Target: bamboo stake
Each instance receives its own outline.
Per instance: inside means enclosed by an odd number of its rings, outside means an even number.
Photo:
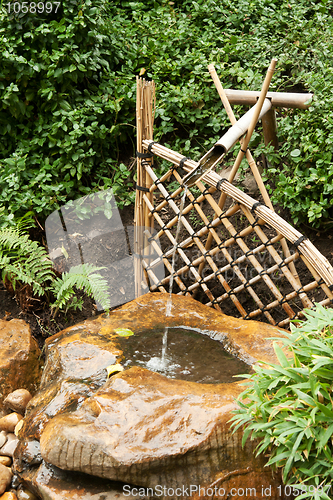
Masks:
[[[274,211],[274,208],[272,204],[255,161],[249,149],[246,149],[246,157],[257,184],[262,195],[265,203],[270,209]],[[222,102],[225,108],[232,125],[236,123],[236,119],[220,80],[216,72],[215,68],[212,63],[208,68],[214,83],[216,87]],[[290,257],[290,252],[286,240],[282,238],[281,243],[283,251],[286,257]],[[293,262],[291,262],[289,267],[295,279],[298,283],[300,287],[301,285],[295,266]],[[234,181],[230,173],[228,180],[230,182]],[[243,145],[241,140],[241,148],[244,150]],[[264,116],[268,115],[266,113]],[[207,241],[207,246],[209,243]],[[264,120],[264,117],[261,119]],[[199,271],[200,274],[200,268]]]
[[[143,202],[143,192],[137,188],[136,192],[135,209],[135,291],[136,297],[143,293],[141,283],[145,282],[141,259],[137,257],[142,253],[146,256],[149,256],[150,247],[146,236],[143,231],[144,226],[152,229],[152,220],[149,216],[149,211],[147,207]],[[152,142],[153,134],[153,105],[155,98],[155,89],[154,82],[148,82],[137,77],[137,104],[136,108],[137,120],[137,150],[139,154],[143,152],[142,140],[146,139]],[[152,183],[143,166],[142,158],[137,157],[137,185],[145,189],[150,187]],[[149,193],[151,201],[153,201],[153,193]],[[146,275],[148,284],[149,283],[148,276]],[[148,158],[143,161],[148,161]]]
[[[229,179],[233,180],[238,170],[245,153],[247,149],[253,132],[256,124],[263,104],[274,72],[277,60],[273,58],[268,69],[259,97],[256,107],[256,113],[254,113],[252,120],[250,124],[246,135],[242,142],[241,148],[237,156],[229,176]],[[220,208],[223,208],[226,198],[224,194],[221,197],[219,204]]]
[[[270,143],[274,148],[275,150],[279,150],[278,149],[277,129],[275,111],[272,107],[261,119],[265,144],[267,147]]]
[[[241,142],[241,148],[228,178],[229,182],[233,181],[242,160],[245,152],[255,179],[267,205],[272,207],[269,197],[262,180],[259,172],[251,154],[247,149],[251,137],[265,99],[268,89],[276,64],[276,60],[273,59],[267,73],[258,102],[255,108],[255,112],[252,117],[246,136]],[[214,65],[210,64],[208,68],[222,101],[226,108],[227,113],[232,125],[234,127],[237,121],[223,89],[222,85],[215,70]],[[222,192],[218,205],[222,209],[226,200],[226,196]],[[209,235],[206,244],[206,250],[209,250],[212,242],[212,235]],[[201,264],[198,270],[199,274],[201,274],[204,264]]]
[[[142,204],[142,193],[138,190],[136,191],[134,221],[135,225],[135,238],[134,243],[135,257],[134,261],[135,279],[135,297],[138,297],[141,293],[141,284],[143,280],[143,275],[140,260],[137,256],[141,253],[142,245],[142,237],[141,230],[138,228],[142,227],[142,213],[143,209]],[[136,97],[136,115],[137,137],[137,151],[141,153],[143,151],[142,142],[142,116],[141,111],[142,89],[142,82],[137,76],[136,81],[137,94]],[[137,157],[137,182],[140,186],[142,182],[142,171],[141,158]]]

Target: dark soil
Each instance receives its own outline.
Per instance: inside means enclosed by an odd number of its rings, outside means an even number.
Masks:
[[[44,339],[66,328],[102,313],[104,311],[99,311],[95,301],[80,291],[76,292],[78,297],[83,299],[83,305],[82,310],[69,309],[65,314],[61,309],[53,318],[53,312],[45,301],[33,297],[26,307],[20,307],[20,303],[24,303],[21,296],[20,298],[7,283],[7,290],[4,284],[0,279],[0,319],[9,320],[16,318],[25,320],[29,325],[34,336],[38,341],[41,348],[44,344]],[[124,247],[124,238],[120,239],[118,234],[112,238],[113,233],[109,233],[110,240],[101,240],[98,246],[94,241],[89,253],[94,254],[96,264],[103,265],[103,258],[106,253],[109,259],[111,249],[114,259],[126,257],[128,253],[128,249]],[[133,226],[133,207],[131,206],[119,211],[123,225],[127,227]],[[31,237],[44,245],[46,242],[46,233],[39,228],[34,228],[31,232]],[[71,262],[71,258],[64,266],[65,259],[57,259],[55,269],[60,272],[69,268],[71,264],[75,266],[76,262]],[[120,304],[127,301],[125,297],[121,297]],[[123,271],[120,278],[126,281]],[[97,254],[101,262],[96,261]],[[114,306],[111,310],[118,306]]]

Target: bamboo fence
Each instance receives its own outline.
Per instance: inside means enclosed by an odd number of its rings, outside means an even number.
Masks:
[[[171,275],[171,262],[175,245],[177,258],[173,276],[173,293],[195,296],[198,300],[223,312],[247,319],[259,319],[281,327],[287,327],[290,321],[302,317],[304,308],[311,308],[316,303],[329,306],[333,301],[333,267],[309,240],[273,211],[272,205],[253,158],[247,146],[256,121],[255,116],[245,138],[241,142],[241,150],[228,181],[212,170],[208,170],[196,179],[194,186],[187,191],[184,209],[181,216],[182,229],[179,241],[174,240],[179,216],[180,201],[184,188],[183,180],[198,169],[198,163],[154,141],[152,133],[154,92],[153,82],[138,81],[137,122],[138,126],[138,165],[136,207],[136,225],[145,227],[144,233],[139,233],[154,249],[156,258],[147,258],[140,249],[143,241],[137,240],[137,252],[141,257],[138,261],[137,271],[138,295],[140,291],[140,280],[144,279],[143,269],[151,291],[168,291]],[[259,202],[231,184],[242,155],[245,155],[260,189],[263,202]],[[226,94],[219,83],[214,68],[209,69],[232,124],[237,123]],[[151,154],[171,163],[171,169],[159,178],[154,170]],[[163,261],[167,276],[159,280],[153,270]],[[265,101],[268,87],[265,83],[259,97],[262,105]],[[189,173],[182,179],[180,168]],[[304,104],[305,96],[298,101]],[[157,233],[152,237],[154,227]],[[162,247],[157,244],[158,238]]]

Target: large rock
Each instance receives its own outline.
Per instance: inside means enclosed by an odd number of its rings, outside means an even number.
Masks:
[[[13,319],[9,321],[0,320],[0,414],[3,410],[3,401],[7,395],[17,389],[25,388],[34,394],[38,387],[41,375],[41,354],[36,341],[31,334],[30,327],[23,320]]]
[[[122,354],[117,346],[115,328],[129,328],[137,334],[144,330],[172,326],[199,328],[203,333],[223,343],[230,352],[249,364],[257,361],[276,362],[271,339],[279,335],[278,330],[270,325],[228,317],[187,297],[174,296],[171,316],[166,316],[167,295],[155,293],[141,297],[106,316],[69,328],[48,340],[46,350],[47,360],[39,392],[29,403],[24,424],[19,435],[20,443],[15,452],[15,467],[21,478],[46,500],[62,498],[51,494],[55,471],[61,470],[58,488],[67,470],[75,482],[78,474],[82,473],[116,481],[142,488],[170,487],[170,491],[161,495],[158,489],[156,498],[180,497],[176,490],[181,487],[187,487],[247,485],[257,489],[255,498],[266,498],[264,490],[273,485],[270,499],[283,498],[276,488],[280,480],[264,467],[265,459],[254,459],[255,442],[247,442],[245,448],[241,447],[241,431],[233,435],[228,422],[237,396],[244,388],[238,383],[209,385],[169,379],[142,368],[133,367],[107,379],[107,366],[122,361]],[[90,485],[78,498],[86,498]],[[198,491],[198,498],[206,498],[204,493]],[[47,485],[37,478],[47,478]],[[117,489],[109,491],[111,497]],[[53,471],[48,476],[45,469]]]
[[[19,434],[25,437],[20,441],[39,439],[41,433],[48,421],[56,415],[67,410],[74,410],[88,397],[95,393],[107,380],[107,366],[114,364],[121,358],[122,353],[113,341],[109,331],[103,332],[103,327],[100,320],[94,321],[86,321],[82,324],[64,330],[46,340],[45,348],[46,352],[46,361],[38,393],[30,401],[27,407],[24,425]]]
[[[253,459],[253,445],[249,442],[243,450],[239,444],[240,436],[232,434],[229,427],[230,411],[236,407],[234,399],[242,390],[238,383],[210,385],[171,379],[139,367],[133,367],[112,377],[93,397],[87,399],[78,411],[56,416],[50,421],[41,436],[41,454],[45,460],[62,469],[81,471],[93,475],[154,488],[162,484],[174,489],[196,485],[207,484],[221,472],[228,473],[239,469],[262,470],[262,463]]]
[[[123,483],[116,482],[71,471],[63,471],[58,468],[44,462],[38,468],[32,469],[24,475],[30,490],[44,500],[119,500],[134,499],[138,500],[138,496],[123,492]]]

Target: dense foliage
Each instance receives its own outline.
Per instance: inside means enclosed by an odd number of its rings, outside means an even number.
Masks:
[[[327,500],[333,498],[332,483],[333,443],[333,406],[332,395],[333,373],[333,311],[317,305],[315,310],[305,310],[306,319],[299,328],[292,327],[292,333],[284,333],[287,339],[279,339],[279,344],[285,345],[285,350],[276,344],[275,349],[279,364],[255,366],[255,372],[247,383],[248,387],[239,397],[239,409],[235,411],[234,423],[235,429],[244,425],[244,442],[251,434],[251,438],[260,438],[256,451],[270,457],[268,464],[274,467],[281,467],[283,471],[283,480],[290,485],[294,485],[293,489],[298,499],[305,498]]]
[[[291,209],[295,222],[308,221],[317,226],[332,219],[333,168],[331,146],[333,139],[333,120],[330,115],[333,104],[332,28],[331,3],[327,0],[255,0],[223,1],[203,0],[178,2],[81,0],[67,0],[55,14],[10,14],[4,3],[0,16],[0,130],[2,137],[0,148],[0,203],[6,207],[7,213],[21,214],[32,209],[43,218],[65,201],[84,195],[92,189],[104,189],[112,186],[124,204],[134,199],[128,158],[135,152],[135,78],[139,73],[155,79],[157,87],[156,139],[197,160],[229,124],[206,67],[213,61],[225,88],[259,90],[271,57],[278,57],[278,67],[270,89],[314,92],[315,98],[307,111],[278,109],[278,127],[281,146],[278,154],[267,151],[271,166],[266,174],[274,190],[274,200]],[[258,132],[250,145],[257,155],[263,150]],[[234,108],[239,116],[244,110]]]

